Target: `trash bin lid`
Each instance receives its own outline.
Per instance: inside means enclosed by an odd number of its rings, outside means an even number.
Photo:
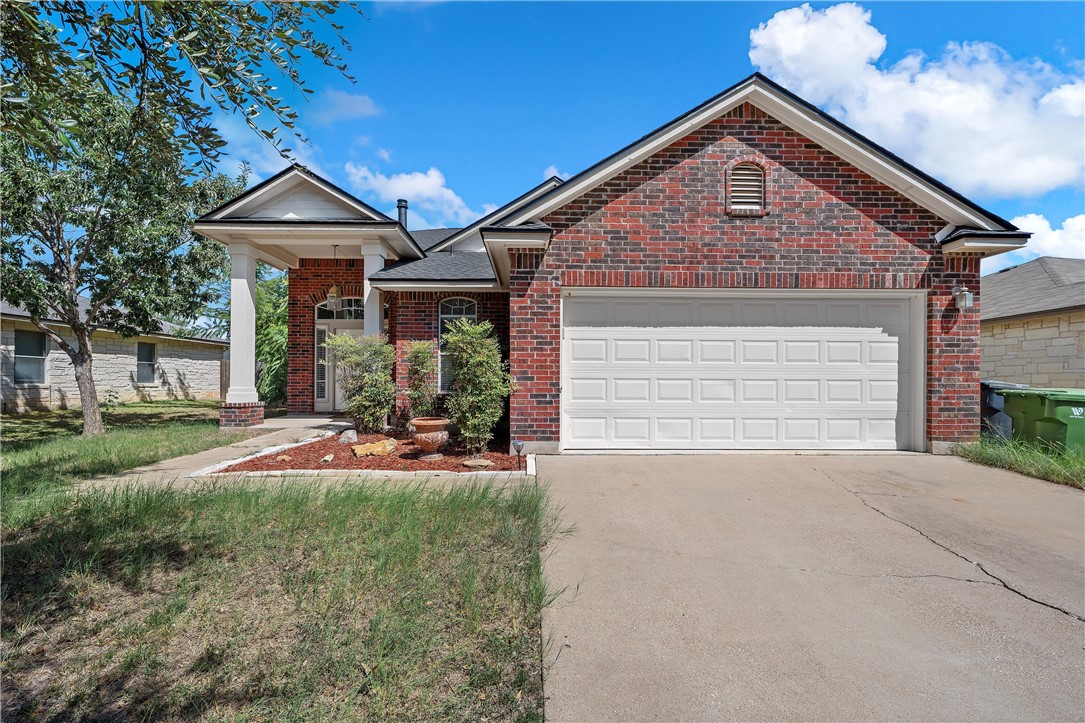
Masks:
[[[981,380],[981,385],[987,386],[993,389],[1025,389],[1030,388],[1030,385],[1024,384],[1013,383],[995,380]]]
[[[1085,403],[1085,389],[1051,389],[1047,395],[1049,399],[1064,401],[1075,401]]]

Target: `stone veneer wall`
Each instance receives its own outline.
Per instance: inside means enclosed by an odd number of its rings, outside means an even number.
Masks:
[[[141,337],[125,338],[112,332],[98,331],[92,337],[94,375],[100,401],[105,401],[110,390],[116,394],[117,401],[124,402],[176,399],[217,399],[220,395],[220,377],[224,346],[162,337]],[[0,379],[2,383],[2,397],[5,411],[21,411],[27,409],[78,407],[80,398],[69,356],[53,342],[49,340],[45,384],[15,386],[13,380],[14,368],[14,332],[16,328],[37,331],[29,322],[6,319],[0,325]],[[156,382],[152,384],[136,384],[136,344],[139,340],[157,344]],[[71,334],[61,331],[61,336],[75,345]]]
[[[1074,311],[1019,319],[999,320],[981,323],[981,378],[1027,384],[1032,386],[1085,388],[1085,309]]]

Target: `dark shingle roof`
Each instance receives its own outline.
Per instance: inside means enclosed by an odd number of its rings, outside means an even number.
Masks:
[[[409,232],[421,248],[426,251],[440,243],[455,233],[461,230],[461,228],[436,228],[434,229],[422,229]]]
[[[981,278],[981,321],[1037,314],[1076,307],[1085,307],[1085,260],[1053,257],[1042,257]]]
[[[496,280],[487,254],[482,252],[471,252],[439,251],[419,260],[400,262],[387,267],[370,278],[379,281],[468,281],[491,282]]]
[[[190,335],[185,334],[183,327],[164,321],[160,321],[161,331],[149,335],[156,336],[167,336],[185,339],[189,341],[211,343],[224,345],[229,343],[227,339],[206,336]],[[29,319],[29,315],[22,306],[11,304],[5,300],[0,300],[0,317],[7,318],[18,318]],[[90,305],[90,298],[82,295],[77,298],[80,316],[84,318]],[[43,320],[48,322],[63,323],[58,319],[50,317]]]

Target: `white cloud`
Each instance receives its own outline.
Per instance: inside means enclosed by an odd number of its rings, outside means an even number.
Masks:
[[[981,42],[948,44],[939,58],[928,58],[914,51],[889,68],[875,65],[886,50],[886,38],[871,22],[871,12],[852,2],[815,10],[807,4],[779,12],[751,32],[750,61],[764,73],[963,193],[1003,196],[1037,195],[1062,186],[1081,184],[1085,168],[1085,78],[1067,74],[1040,60],[1016,60],[996,45]]]
[[[291,149],[290,159],[282,157],[273,145],[252,129],[237,115],[219,117],[216,121],[216,127],[226,142],[226,163],[219,163],[219,169],[228,174],[233,174],[237,163],[248,162],[252,168],[254,182],[271,176],[288,166],[292,159],[304,165],[320,175],[327,176],[317,160],[319,148],[294,138],[290,132],[285,131],[280,133],[284,145]],[[304,131],[299,129],[304,136]]]
[[[383,111],[369,96],[362,94],[356,94],[334,89],[328,89],[316,96],[312,103],[312,112],[307,114],[314,123],[325,125],[347,120],[353,120],[379,115]]]
[[[378,148],[374,154],[381,160],[385,162],[391,162],[391,152],[384,148]]]
[[[545,181],[552,177],[556,176],[564,180],[568,179],[573,175],[570,173],[562,172],[554,165],[549,165],[543,172],[543,177]]]
[[[426,217],[441,224],[463,226],[483,215],[467,206],[463,199],[448,187],[444,175],[435,167],[423,172],[400,173],[389,176],[374,171],[367,166],[348,162],[344,168],[353,188],[360,192],[375,194],[383,202],[404,198],[413,206],[426,211]],[[413,228],[419,227],[412,223]]]
[[[1022,250],[985,259],[982,263],[982,272],[986,274],[1042,256],[1049,256],[1085,259],[1085,213],[1064,220],[1060,228],[1053,228],[1048,220],[1042,215],[1033,213],[1013,218],[1011,222],[1020,228],[1033,234],[1026,248]]]

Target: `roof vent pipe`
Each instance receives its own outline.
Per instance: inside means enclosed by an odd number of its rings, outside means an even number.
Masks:
[[[397,201],[398,221],[406,230],[407,224],[408,201],[404,199],[398,199]]]

